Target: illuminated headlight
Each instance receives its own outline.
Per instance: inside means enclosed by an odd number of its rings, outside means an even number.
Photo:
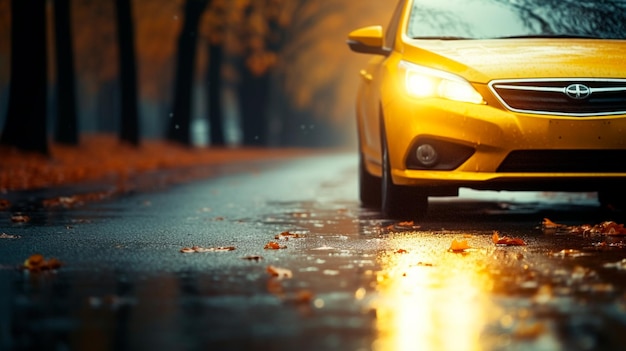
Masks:
[[[482,97],[472,86],[468,81],[456,75],[442,71],[429,68],[413,64],[405,61],[400,61],[400,68],[405,71],[405,87],[408,94],[417,98],[437,97],[457,101],[478,104],[483,104],[485,103]]]

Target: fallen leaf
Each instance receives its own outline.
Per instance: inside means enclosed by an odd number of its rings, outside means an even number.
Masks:
[[[219,252],[234,251],[236,248],[232,246],[225,246],[221,247],[208,247],[210,248],[198,247],[196,248],[196,252],[202,253],[203,252]]]
[[[18,213],[17,214],[13,214],[11,217],[11,221],[15,223],[25,223],[30,221],[30,217],[29,216]]]
[[[544,218],[542,223],[542,227],[548,229],[555,229],[561,226],[563,226],[553,222],[549,218]]]
[[[288,278],[286,279],[292,278],[293,275],[291,270],[285,268],[281,268],[270,265],[268,265],[266,269],[267,272],[272,276],[277,277],[281,279],[284,278]]]
[[[8,209],[12,206],[11,205],[10,201],[9,201],[5,199],[0,199],[0,211]]]
[[[383,232],[404,231],[412,230],[420,228],[420,226],[419,225],[415,225],[414,221],[402,221],[400,222],[394,223],[381,228],[379,229]]]
[[[277,242],[269,241],[264,247],[264,249],[269,249],[273,250],[284,249],[286,248],[286,246],[282,246]]]
[[[467,240],[464,240],[458,241],[454,238],[449,249],[449,251],[454,252],[462,252],[468,249],[470,249],[470,247],[468,244]]]
[[[32,272],[37,272],[45,270],[55,270],[61,267],[62,263],[58,259],[54,258],[49,258],[51,259],[46,260],[43,255],[39,254],[33,254],[24,261],[23,268],[28,270]]]
[[[223,252],[236,250],[236,248],[232,246],[212,247],[208,247],[194,246],[190,248],[189,247],[185,247],[180,250],[181,253],[195,253],[214,252]]]
[[[526,244],[522,239],[518,238],[507,237],[507,236],[500,237],[498,231],[494,231],[492,238],[492,240],[495,245],[514,246],[525,246]]]
[[[40,254],[33,254],[26,259],[24,263],[24,267],[28,269],[34,269],[40,267],[44,262],[44,256]]]
[[[408,251],[404,249],[399,249],[394,252],[398,254],[403,254],[408,253]]]
[[[285,231],[275,236],[275,239],[278,240],[288,240],[291,238],[301,238],[304,237],[300,234],[295,233],[291,233],[287,231]]]
[[[250,256],[245,256],[241,258],[243,259],[253,261],[259,261],[263,259],[263,257],[258,255],[248,255]]]
[[[624,228],[624,224],[619,224],[615,222],[611,221],[607,221],[605,222],[604,222],[599,225],[600,231],[601,234],[612,235],[616,236],[619,235],[626,235],[626,229]]]
[[[613,236],[622,236],[626,235],[626,229],[623,224],[619,224],[613,221],[607,221],[594,225],[586,224],[575,226],[571,226],[555,223],[546,218],[545,217],[542,226],[544,230],[554,231],[558,230],[563,231],[568,231],[569,233],[587,235],[591,234]]]

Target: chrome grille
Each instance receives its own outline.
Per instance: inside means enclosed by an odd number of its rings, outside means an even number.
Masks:
[[[577,116],[581,117],[626,114],[626,79],[537,79],[533,80],[502,80],[492,81],[488,86],[504,106],[508,109],[516,112],[554,115]]]

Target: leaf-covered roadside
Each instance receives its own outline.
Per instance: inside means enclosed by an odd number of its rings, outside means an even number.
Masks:
[[[300,149],[215,148],[187,148],[161,140],[148,140],[139,147],[135,148],[119,142],[114,135],[102,134],[83,135],[80,147],[74,148],[51,143],[51,157],[45,157],[35,153],[22,152],[0,145],[0,210],[9,206],[6,199],[2,199],[2,193],[10,191],[29,190],[75,184],[81,182],[108,179],[119,181],[121,186],[131,177],[155,171],[226,163],[263,158],[280,158],[306,154],[308,152]],[[184,172],[191,178],[206,176],[206,172]]]
[[[543,231],[558,233],[567,233],[585,235],[597,235],[620,236],[626,236],[626,229],[623,224],[619,224],[613,221],[606,221],[596,224],[568,225],[556,223],[545,217],[542,224]]]

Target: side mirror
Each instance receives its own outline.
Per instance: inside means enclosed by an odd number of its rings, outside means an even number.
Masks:
[[[370,26],[357,29],[349,33],[347,43],[351,50],[358,53],[386,55],[390,52],[383,47],[383,31],[382,26],[376,25],[374,26]]]

